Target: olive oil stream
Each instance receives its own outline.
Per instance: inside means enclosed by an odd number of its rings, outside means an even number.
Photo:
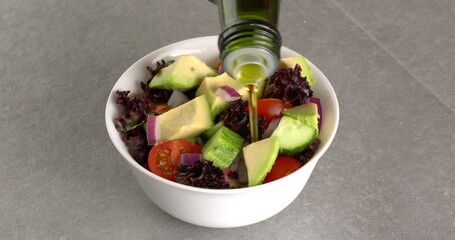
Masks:
[[[259,140],[258,116],[257,105],[258,84],[262,81],[264,81],[266,77],[266,73],[265,69],[261,66],[257,64],[247,64],[240,66],[235,76],[236,80],[241,82],[247,87],[249,94],[249,102],[248,100],[249,105],[248,110],[249,108],[249,122],[250,128],[251,142],[255,142]]]

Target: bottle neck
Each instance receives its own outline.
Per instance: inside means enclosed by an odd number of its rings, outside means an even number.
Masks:
[[[281,37],[276,27],[270,23],[258,20],[244,20],[232,21],[221,33],[219,37],[218,44],[220,51],[220,56],[222,60],[225,71],[232,77],[237,78],[239,74],[244,67],[249,66],[258,65],[253,67],[263,72],[260,75],[266,78],[272,75],[277,68],[280,57]],[[259,81],[264,79],[258,79],[250,81]]]

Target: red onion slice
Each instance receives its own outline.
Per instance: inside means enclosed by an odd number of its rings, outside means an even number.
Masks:
[[[148,145],[152,145],[156,143],[158,139],[157,134],[158,136],[157,125],[157,116],[153,115],[148,115],[147,118],[146,127],[147,125],[146,132],[146,133]]]
[[[179,162],[180,165],[189,165],[193,164],[202,159],[202,155],[198,153],[185,153],[180,155]]]
[[[224,69],[223,65],[221,64],[218,69],[218,74],[220,75],[224,73],[225,72]]]
[[[185,103],[189,101],[188,97],[182,92],[180,91],[174,90],[171,95],[167,103],[170,106],[174,108]]]
[[[233,161],[230,166],[230,169],[235,172],[238,172],[240,162],[242,153],[240,152]],[[228,169],[227,167],[225,170]]]
[[[272,120],[265,131],[264,132],[262,136],[262,138],[267,138],[271,136],[273,132],[277,127],[278,126],[281,119],[282,118],[276,118]]]
[[[222,98],[227,101],[235,101],[241,98],[242,97],[236,90],[229,86],[226,85],[222,85],[224,86],[221,86],[216,90],[215,95]]]
[[[319,131],[321,130],[322,118],[323,120],[322,111],[322,105],[320,99],[315,97],[311,97],[310,99],[309,97],[309,102],[311,103],[315,103],[317,106],[319,116],[318,123],[318,129]]]

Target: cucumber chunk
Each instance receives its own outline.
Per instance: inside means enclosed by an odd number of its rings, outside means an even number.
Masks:
[[[242,148],[244,140],[242,137],[233,131],[226,127],[222,126],[221,128],[217,130],[204,146],[202,150],[202,155],[205,160],[212,161],[214,165],[222,169],[229,167],[237,156]]]
[[[285,154],[292,155],[302,151],[307,148],[316,137],[317,135],[317,129],[309,126],[299,121],[286,116],[283,116],[278,126],[272,134],[271,137],[278,137],[279,140],[280,152]]]

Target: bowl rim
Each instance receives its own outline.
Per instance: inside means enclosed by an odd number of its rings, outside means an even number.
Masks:
[[[320,147],[312,158],[304,165],[291,174],[274,181],[268,183],[255,186],[241,188],[227,189],[210,189],[194,187],[171,181],[154,174],[137,163],[130,154],[125,154],[119,150],[119,146],[112,139],[119,137],[114,135],[118,133],[113,122],[109,115],[110,109],[116,105],[112,104],[114,97],[115,99],[116,86],[119,80],[123,78],[126,73],[140,63],[151,56],[156,54],[166,48],[170,49],[178,46],[197,41],[217,41],[218,36],[213,35],[209,36],[204,36],[186,39],[163,46],[147,54],[128,67],[117,80],[109,93],[105,109],[105,125],[111,141],[122,157],[133,167],[150,177],[166,185],[186,191],[210,194],[239,194],[254,191],[262,191],[263,188],[267,188],[278,183],[291,175],[294,175],[298,172],[303,171],[305,166],[312,162],[317,161],[327,150],[331,144],[337,132],[339,121],[339,105],[337,97],[332,85],[328,79],[321,70],[308,59],[305,57],[312,71],[317,71],[321,76],[327,80],[329,95],[333,96],[334,106],[334,122],[333,131],[330,133],[324,146]],[[282,50],[293,52],[299,55],[302,55],[286,47],[282,46]],[[120,142],[124,145],[123,141]]]

